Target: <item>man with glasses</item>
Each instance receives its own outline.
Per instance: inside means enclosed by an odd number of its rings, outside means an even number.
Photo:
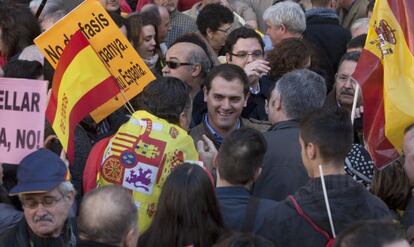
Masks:
[[[40,149],[25,157],[21,162],[17,170],[17,177],[18,183],[10,192],[11,195],[18,195],[23,207],[24,216],[18,224],[0,236],[0,246],[35,246],[76,246],[76,236],[74,232],[75,221],[69,218],[69,212],[74,201],[75,193],[74,187],[68,179],[68,170],[65,164],[59,156],[48,150],[44,149]]]
[[[338,71],[335,77],[335,83],[334,88],[326,98],[325,106],[332,109],[338,107],[342,108],[351,113],[355,90],[357,85],[357,81],[351,76],[355,70],[358,61],[360,56],[360,52],[348,52],[340,59]],[[359,106],[362,102],[361,97],[359,93],[357,105]]]
[[[266,98],[265,96],[271,83],[264,80],[261,80],[262,76],[267,75],[270,69],[269,62],[264,59],[264,44],[260,36],[252,29],[244,27],[235,29],[233,32],[232,31],[226,40],[225,46],[226,50],[226,59],[227,63],[233,64],[243,68],[249,79],[249,86],[250,96],[246,106],[242,113],[242,117],[248,118],[252,118],[260,120],[267,120],[267,115],[265,111],[265,102]]]

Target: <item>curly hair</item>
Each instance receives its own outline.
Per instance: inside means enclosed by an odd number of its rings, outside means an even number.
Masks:
[[[207,35],[207,30],[208,28],[213,31],[217,31],[221,25],[226,24],[233,24],[234,18],[232,11],[226,7],[219,4],[209,4],[202,9],[199,14],[196,21],[197,26],[201,34],[205,36]]]
[[[9,4],[0,4],[0,38],[3,45],[1,52],[5,57],[10,58],[16,55],[24,49],[24,48],[33,44],[33,40],[41,33],[41,29],[38,22],[28,8],[20,5],[8,3]]]
[[[283,40],[274,47],[268,54],[267,58],[270,63],[271,70],[269,74],[271,78],[276,80],[285,74],[296,69],[301,69],[306,68],[312,56],[312,52],[309,46],[305,42],[300,39],[296,38],[289,38]]]

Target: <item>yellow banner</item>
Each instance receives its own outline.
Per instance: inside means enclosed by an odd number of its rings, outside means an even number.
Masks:
[[[374,13],[370,21],[370,26],[365,47],[382,61],[384,73],[384,85],[383,90],[385,122],[385,135],[394,147],[401,153],[403,135],[403,131],[406,126],[414,120],[414,58],[411,53],[401,27],[387,1],[377,1],[375,8]]]
[[[146,85],[155,78],[151,71],[146,65],[106,11],[97,0],[86,0],[44,33],[37,37],[34,41],[51,65],[56,68],[59,59],[72,34],[74,34],[77,30],[81,30],[84,35],[89,41],[92,47],[110,72],[117,80],[119,85],[122,89],[124,96],[121,93],[91,113],[91,115],[96,122],[99,122],[111,113],[126,103],[125,97],[129,100],[141,92]]]

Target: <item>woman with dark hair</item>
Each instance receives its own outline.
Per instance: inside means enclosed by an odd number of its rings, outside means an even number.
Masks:
[[[381,170],[377,170],[375,171],[370,190],[373,194],[377,196],[385,202],[389,208],[393,212],[396,219],[403,220],[404,212],[409,204],[412,198],[412,191],[413,187],[411,185],[408,177],[403,167],[404,159],[400,158],[388,166]],[[411,223],[413,222],[413,219],[410,219]]]
[[[160,196],[156,213],[150,227],[139,239],[139,246],[154,247],[163,246],[180,247],[184,246],[205,247],[212,246],[222,235],[225,232],[222,218],[214,192],[213,184],[209,177],[202,167],[194,164],[184,163],[175,168],[167,178]]]
[[[129,39],[138,53],[144,61],[148,67],[158,74],[162,74],[162,62],[163,58],[159,43],[157,37],[157,27],[161,21],[157,16],[153,15],[152,12],[147,11],[139,14],[138,13],[134,13],[128,16],[128,29],[127,33]]]
[[[269,75],[273,80],[277,80],[285,74],[296,69],[310,68],[311,62],[311,55],[312,55],[310,47],[306,43],[300,39],[296,38],[289,38],[283,40],[275,46],[267,55],[267,59],[270,63],[271,71],[270,69]]]
[[[223,55],[219,54],[220,50],[224,47],[227,36],[230,33],[234,19],[232,11],[226,7],[219,4],[209,4],[202,9],[199,14],[196,21],[197,26],[200,32],[206,40],[208,44],[212,47],[216,54],[217,55]]]
[[[39,23],[32,14],[29,8],[20,5],[8,3],[9,4],[0,4],[0,53],[8,60],[14,56],[20,53],[24,48],[33,44],[33,40],[41,33],[41,29]]]

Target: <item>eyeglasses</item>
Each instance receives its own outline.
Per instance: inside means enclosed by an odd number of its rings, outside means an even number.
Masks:
[[[256,59],[257,58],[259,58],[263,56],[263,52],[259,50],[257,50],[251,53],[245,52],[247,51],[242,51],[235,53],[231,53],[231,55],[235,56],[242,59],[246,59],[249,55]]]
[[[223,29],[217,28],[217,31],[224,32],[222,33],[228,34],[230,30],[232,27],[231,26],[226,29]]]
[[[344,83],[351,82],[352,84],[356,84],[357,82],[353,77],[348,75],[342,74],[337,74],[336,76],[336,80],[339,82]]]
[[[41,204],[45,207],[48,208],[50,208],[56,205],[57,203],[58,202],[64,198],[66,196],[63,196],[59,198],[51,197],[47,197],[43,198],[43,200],[39,202],[37,200],[31,199],[21,200],[22,205],[24,208],[35,209]]]
[[[196,65],[192,63],[179,62],[177,61],[167,61],[165,62],[168,67],[172,69],[176,69],[180,67],[181,66]]]

